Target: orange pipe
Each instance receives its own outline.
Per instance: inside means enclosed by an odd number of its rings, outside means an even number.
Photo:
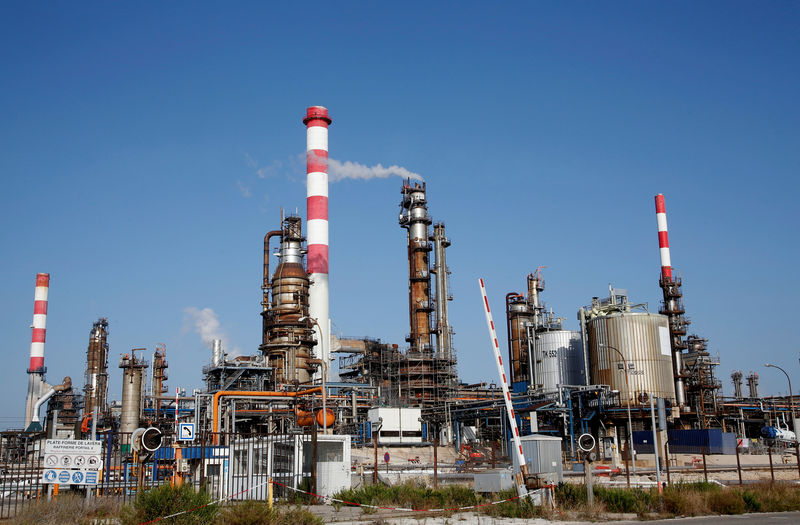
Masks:
[[[239,396],[242,397],[296,397],[299,395],[305,395],[322,392],[322,387],[315,387],[304,391],[294,392],[255,391],[220,391],[214,394],[212,405],[212,410],[213,414],[212,421],[212,431],[214,434],[214,444],[217,444],[219,421],[219,402],[221,397]]]
[[[297,422],[298,426],[303,427],[311,426],[314,419],[315,419],[319,427],[332,427],[335,422],[335,412],[329,408],[326,408],[324,416],[322,409],[317,410],[315,417],[312,417],[312,412],[310,411],[296,410]]]

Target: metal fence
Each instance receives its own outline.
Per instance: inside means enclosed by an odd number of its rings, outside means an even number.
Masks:
[[[274,498],[291,498],[295,493],[290,488],[312,488],[316,479],[316,442],[310,434],[253,434],[231,433],[200,434],[193,442],[176,442],[173,435],[165,435],[161,447],[154,452],[137,453],[131,449],[131,434],[110,431],[97,434],[97,439],[101,441],[103,462],[96,485],[58,485],[58,493],[68,491],[85,495],[90,491],[97,497],[112,497],[127,502],[143,491],[164,484],[182,483],[207,491],[213,499],[266,499],[268,491],[268,479],[274,479]],[[29,503],[51,497],[56,486],[42,482],[45,437],[40,433],[4,432],[0,437],[0,519],[14,516]]]

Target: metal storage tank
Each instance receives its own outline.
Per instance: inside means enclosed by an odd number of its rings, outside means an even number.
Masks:
[[[586,373],[580,331],[551,330],[538,332],[535,339],[534,360],[534,381],[536,388],[545,391],[556,391],[560,385],[586,385]]]
[[[648,400],[643,394],[674,400],[675,396],[668,325],[668,318],[663,315],[644,312],[621,311],[595,317],[587,320],[586,327],[589,348],[591,377],[594,384],[608,384],[612,389],[620,391],[620,402],[643,403]],[[616,348],[625,358],[628,364],[628,379],[630,390],[626,387],[626,380],[623,361],[618,353],[604,345]]]

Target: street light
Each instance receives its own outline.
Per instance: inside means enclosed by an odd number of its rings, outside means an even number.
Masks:
[[[623,361],[627,394],[627,404],[628,432],[628,440],[629,450],[631,455],[632,469],[634,473],[636,472],[635,459],[635,451],[633,447],[631,414],[630,407],[630,391],[628,373],[628,366],[627,361],[622,353],[616,348],[610,345],[601,343],[600,346],[603,347],[608,348],[615,351]]]
[[[784,369],[779,366],[768,363],[764,363],[764,367],[775,368],[783,372],[787,379],[789,386],[790,408],[792,421],[793,425],[793,429],[796,433],[798,432],[795,415],[793,397],[792,389],[791,380],[788,374]]]
[[[327,395],[326,388],[327,364],[323,358],[321,362],[323,366],[322,379],[322,398],[323,430],[323,434],[327,434],[327,416],[326,399]],[[324,357],[326,355],[325,350],[325,343],[323,335],[323,331],[317,320],[317,319],[307,316],[303,316],[297,321],[303,321],[307,320],[316,325],[320,335],[321,353]]]

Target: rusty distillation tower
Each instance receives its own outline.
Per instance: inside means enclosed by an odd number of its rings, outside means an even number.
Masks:
[[[401,189],[402,197],[399,223],[407,232],[407,242],[409,273],[409,309],[410,331],[406,339],[409,344],[409,351],[403,356],[399,356],[392,368],[391,381],[400,398],[409,403],[418,405],[435,404],[447,400],[456,386],[455,355],[452,346],[452,329],[448,321],[447,306],[449,295],[447,278],[449,271],[446,265],[445,248],[450,244],[445,235],[443,224],[437,224],[432,237],[428,232],[433,220],[428,216],[425,184],[406,180]],[[436,274],[437,296],[432,296],[431,273]],[[436,247],[436,263],[432,272],[429,254]],[[437,343],[435,351],[431,340],[435,334]]]
[[[85,374],[84,393],[85,404],[84,409],[84,414],[92,414],[95,408],[101,416],[107,411],[108,359],[109,346],[107,341],[108,335],[108,318],[101,318],[94,323],[90,332],[90,337],[87,352],[87,366]]]
[[[305,250],[300,217],[291,216],[284,219],[281,230],[270,231],[264,238],[264,245],[262,317],[263,321],[262,343],[259,348],[273,369],[275,384],[296,382],[305,383],[310,381],[319,364],[313,353],[313,348],[316,344],[313,320],[309,316],[309,279],[304,263]],[[269,260],[269,244],[272,237],[280,237],[280,247],[278,253],[279,263],[270,279]]]

